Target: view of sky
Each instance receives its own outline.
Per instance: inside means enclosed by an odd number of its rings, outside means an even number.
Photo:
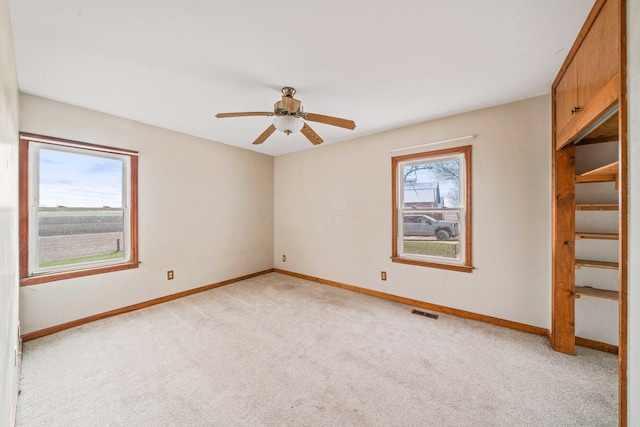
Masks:
[[[39,194],[41,207],[55,207],[59,206],[72,207],[122,207],[122,194],[123,162],[120,160],[55,150],[41,149],[39,161]]]

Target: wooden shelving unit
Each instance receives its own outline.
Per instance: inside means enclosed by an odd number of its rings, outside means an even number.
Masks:
[[[627,411],[627,299],[628,172],[626,28],[627,0],[596,0],[594,5],[558,74],[552,85],[552,162],[553,172],[552,227],[552,319],[551,344],[554,350],[573,355],[576,343],[601,350],[617,351],[619,358],[619,426],[626,427]],[[617,310],[608,303],[580,302],[579,321],[586,321],[585,314],[596,303],[601,309],[599,314],[616,313],[618,328],[618,346],[576,336],[576,299],[581,297],[597,298],[617,302]],[[585,166],[600,163],[589,171],[576,173],[576,165],[581,163]],[[617,262],[602,261],[611,259],[612,245],[617,245]],[[617,203],[612,203],[614,188],[599,183],[614,182]],[[612,290],[611,277],[617,275],[617,290]],[[580,188],[576,201],[576,186],[592,186],[588,190]],[[617,143],[616,150],[600,143]],[[582,255],[576,260],[576,245]],[[588,198],[589,203],[582,203],[580,197]],[[580,230],[576,230],[576,216],[580,224]],[[582,324],[582,330],[587,331],[587,324]],[[599,199],[605,203],[590,203]],[[596,143],[600,147],[586,147]],[[617,212],[617,222],[612,218]],[[596,242],[582,242],[588,239]]]

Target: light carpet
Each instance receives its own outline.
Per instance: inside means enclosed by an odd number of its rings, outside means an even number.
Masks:
[[[24,344],[20,393],[16,426],[461,426],[617,426],[617,357],[609,354],[579,347],[575,358],[551,351],[546,338],[443,314],[436,320],[411,314],[412,307],[275,273],[272,273],[149,308],[98,321]]]

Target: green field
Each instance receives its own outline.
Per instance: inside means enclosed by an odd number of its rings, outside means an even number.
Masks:
[[[104,254],[65,259],[39,263],[39,268],[51,267],[90,262],[108,260],[116,259],[124,257],[124,251],[118,251]]]
[[[455,258],[459,252],[459,243],[448,243],[433,241],[404,241],[404,246],[403,250],[404,254],[412,254],[434,256],[450,258]]]

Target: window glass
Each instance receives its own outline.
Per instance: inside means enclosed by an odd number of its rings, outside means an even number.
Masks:
[[[92,155],[42,148],[39,152],[39,186],[38,190],[40,207],[110,207],[123,207],[123,160]]]
[[[34,270],[39,271],[78,264],[114,260],[125,260],[124,219],[124,211],[106,210],[56,209],[54,210],[38,210],[37,217],[37,240],[36,244],[37,266]]]

